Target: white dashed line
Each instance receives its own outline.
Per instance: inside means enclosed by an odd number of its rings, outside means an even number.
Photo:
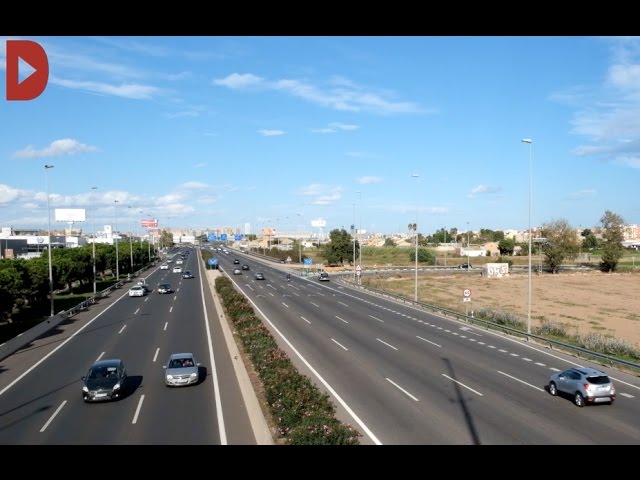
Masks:
[[[507,353],[507,350],[501,349],[497,350],[502,353]]]
[[[96,360],[96,362],[100,360],[105,354],[107,352],[102,352],[98,357]]]
[[[304,317],[302,315],[300,318],[302,319],[309,324],[311,324],[311,322]]]
[[[376,317],[372,315],[368,315],[369,317],[374,319],[375,320],[380,321],[378,322],[384,323],[384,321],[379,318]]]
[[[275,296],[272,292],[268,292],[269,295],[273,297]]]
[[[447,329],[443,330],[447,333],[451,333],[451,331]]]
[[[177,295],[174,295],[173,300],[174,301],[177,299]]]
[[[535,389],[539,391],[544,392],[545,390],[537,386],[528,383],[522,380],[500,371],[497,372],[505,376],[521,383]]]
[[[519,357],[519,354],[515,353],[510,353],[510,356],[517,357]]]
[[[168,322],[165,322],[164,329],[162,330],[166,331],[167,330]]]
[[[392,348],[397,351],[399,349],[394,346],[389,344],[390,343],[385,342],[382,340],[378,338],[376,338],[376,340],[390,347],[391,348]]]
[[[553,367],[550,367],[550,370],[557,372],[560,372],[561,370],[557,368]]]
[[[535,365],[543,367],[547,366],[543,363],[539,362],[535,362]]]
[[[40,430],[40,433],[44,432],[49,425],[61,410],[65,405],[67,402],[67,400],[64,400]]]
[[[458,381],[452,378],[445,374],[442,374],[444,377],[454,382],[467,389],[480,396],[483,396],[483,394],[477,391]]]
[[[311,302],[310,301],[311,304],[318,308],[320,308],[319,305],[315,304],[317,303]]]
[[[139,308],[137,309],[136,310],[134,313],[135,316],[140,310]]]
[[[636,398],[633,395],[625,393],[620,393],[620,395],[621,395],[628,398]]]
[[[488,348],[495,349],[496,349],[496,347],[492,345],[488,345]]]
[[[336,315],[335,318],[336,318],[347,324],[349,323],[349,322],[340,317]]]
[[[338,301],[338,303],[346,307],[349,307],[349,305],[344,303],[340,301]]]
[[[529,362],[532,362],[532,359],[526,357],[522,357],[522,360]]]
[[[170,307],[169,312],[170,313],[172,313],[173,307],[174,306]]]
[[[334,339],[332,337],[331,340],[346,351],[347,351],[349,350]]]
[[[401,391],[406,395],[415,401],[419,401],[417,397],[416,397],[394,382],[390,379],[385,377],[388,382],[389,382]]]
[[[485,345],[485,343],[480,341],[478,341],[478,344],[481,345]]]
[[[473,342],[477,342],[477,340],[473,338],[469,338],[469,341]]]
[[[142,394],[138,403],[132,422],[132,424],[136,424],[144,399],[145,395],[143,394]]]
[[[125,330],[126,326],[126,325],[127,324],[123,325],[121,329],[119,330],[118,334],[120,334]]]
[[[441,348],[441,345],[438,344],[426,339],[419,336],[417,336],[415,337],[421,340],[436,346],[440,348]]]
[[[282,302],[282,306],[283,304],[286,308],[290,308],[289,307],[286,303]]]
[[[156,362],[160,349],[161,348],[157,348],[155,354],[153,358],[153,362]]]

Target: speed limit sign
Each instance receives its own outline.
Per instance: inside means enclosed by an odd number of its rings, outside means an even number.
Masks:
[[[467,298],[471,297],[471,290],[469,289],[464,289],[463,291],[463,295],[466,299]]]

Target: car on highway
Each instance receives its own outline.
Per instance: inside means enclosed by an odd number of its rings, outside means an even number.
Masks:
[[[145,296],[146,292],[144,288],[142,286],[138,285],[134,285],[129,289],[128,293],[129,297],[141,297]]]
[[[242,270],[238,268],[236,268],[233,270],[233,274],[236,275],[240,275],[242,274]]]
[[[182,267],[180,266],[175,266],[172,271],[174,272],[172,273],[182,273]]]
[[[161,270],[168,270],[169,268],[168,264],[164,263],[166,264],[162,264],[160,267]]]
[[[238,259],[234,259],[233,263],[236,264],[240,264],[240,261]]]
[[[264,280],[265,278],[263,273],[262,272],[258,272],[254,274],[256,280]]]
[[[248,270],[246,271],[250,270],[250,268],[248,264],[243,264],[242,266],[242,270]]]
[[[468,270],[473,269],[472,265],[468,263],[463,263],[459,265],[458,264],[458,269],[464,269]]]
[[[198,383],[199,377],[199,363],[197,363],[192,353],[176,353],[171,354],[167,362],[163,367],[165,369],[165,373],[164,377],[165,385],[169,387],[174,386],[185,386]]]
[[[167,283],[163,283],[158,285],[158,293],[161,294],[169,294],[173,292],[171,285]]]
[[[318,276],[318,280],[321,281],[331,281],[327,272],[320,272]]]
[[[583,367],[574,367],[563,371],[552,374],[549,381],[548,388],[549,393],[553,396],[560,394],[564,394],[572,398],[575,405],[582,408],[586,404],[601,403],[613,404],[616,397],[616,393],[615,388],[610,378],[603,372],[593,368]]]
[[[86,375],[81,378],[83,382],[82,391],[82,397],[85,402],[90,402],[114,400],[123,396],[125,391],[127,375],[123,361],[119,359],[105,359],[97,361],[91,365]]]
[[[188,270],[184,272],[182,276],[185,279],[190,279],[194,278],[194,275]]]

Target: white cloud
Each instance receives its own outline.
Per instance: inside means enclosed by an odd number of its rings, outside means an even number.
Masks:
[[[148,99],[160,93],[162,89],[149,85],[145,85],[133,83],[127,83],[116,85],[109,84],[101,82],[87,81],[80,81],[64,79],[56,77],[50,77],[49,82],[52,84],[68,88],[83,90],[90,92],[104,95],[108,95],[133,99]]]
[[[309,198],[308,203],[312,205],[329,205],[334,203],[341,199],[343,188],[340,186],[321,184],[311,184],[298,190],[298,194]]]
[[[345,79],[336,82],[336,77],[325,86],[317,86],[305,81],[294,79],[280,79],[268,81],[261,77],[250,73],[241,74],[233,73],[226,77],[214,80],[213,84],[233,89],[245,89],[249,87],[279,91],[325,107],[341,111],[370,112],[381,114],[406,113],[423,113],[428,112],[416,103],[393,100],[393,94],[387,92],[379,92],[359,86]],[[334,129],[351,129],[356,126],[341,124],[335,124]]]
[[[470,193],[471,195],[484,194],[492,194],[496,193],[500,191],[500,187],[495,187],[481,184],[473,188]]]
[[[202,182],[192,181],[190,182],[186,182],[180,185],[180,188],[189,190],[204,189],[209,188],[209,185]]]
[[[199,162],[194,165],[194,168],[203,168],[208,165],[206,164],[208,163],[203,162]]]
[[[596,196],[596,190],[592,189],[585,189],[567,194],[565,198],[571,200],[582,200],[588,198],[590,198]]]
[[[177,81],[191,78],[193,77],[193,73],[189,71],[183,71],[178,73],[172,74],[167,74],[166,78],[170,81]]]
[[[241,89],[254,86],[260,85],[263,81],[261,77],[251,74],[243,74],[233,73],[224,78],[218,79],[214,79],[213,84],[226,87],[233,89]]]
[[[197,109],[192,109],[194,110],[186,110],[174,113],[169,113],[164,115],[169,119],[182,118],[188,117],[192,118],[197,117],[201,114],[200,113]]]
[[[287,132],[281,131],[283,130],[271,129],[261,129],[257,131],[264,136],[277,136],[285,134]]]
[[[383,182],[382,178],[374,176],[364,176],[356,179],[357,183],[364,184],[375,184]]]
[[[311,131],[314,133],[324,133],[322,134],[331,133],[335,133],[336,131],[337,130],[327,127],[323,127],[325,128],[312,129]]]
[[[53,141],[49,146],[39,150],[31,146],[28,146],[23,149],[18,151],[13,154],[13,158],[36,158],[57,156],[66,155],[72,155],[80,153],[88,153],[96,150],[96,147],[84,144],[72,139],[61,139]]]
[[[312,132],[317,133],[335,133],[339,131],[352,131],[358,129],[359,127],[358,125],[348,124],[344,124],[336,122],[332,122],[327,127],[315,129],[312,129]]]
[[[374,153],[356,151],[352,151],[350,152],[346,152],[346,155],[351,157],[358,158],[377,158],[377,155],[373,154]]]
[[[21,195],[21,191],[4,184],[0,184],[0,204],[10,203],[18,199]]]

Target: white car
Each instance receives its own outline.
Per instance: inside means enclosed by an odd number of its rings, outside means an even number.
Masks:
[[[162,270],[168,270],[169,268],[170,267],[166,264],[162,264],[160,268]]]
[[[143,287],[139,285],[135,285],[130,288],[128,293],[130,297],[143,297],[146,293],[144,288]]]
[[[180,266],[177,266],[173,267],[173,273],[182,273],[182,267]]]

